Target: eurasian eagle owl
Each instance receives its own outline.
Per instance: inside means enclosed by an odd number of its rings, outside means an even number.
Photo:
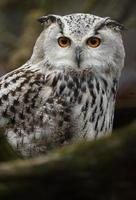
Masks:
[[[104,18],[88,14],[71,14],[64,16],[52,15],[40,17],[39,20],[45,26],[35,45],[32,56],[23,66],[7,74],[0,78],[0,127],[5,127],[7,138],[14,148],[24,156],[33,156],[45,153],[48,149],[71,142],[77,141],[83,138],[90,139],[96,138],[111,132],[113,123],[115,99],[118,82],[124,63],[125,54],[121,35],[122,25],[108,17]]]

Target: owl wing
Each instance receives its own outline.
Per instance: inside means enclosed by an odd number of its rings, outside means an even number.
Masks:
[[[34,69],[27,66],[27,67],[23,66],[23,67],[17,69],[5,75],[0,78],[0,127],[4,127],[7,125],[12,124],[20,120],[25,118],[25,114],[24,109],[25,106],[25,111],[30,112],[30,108],[34,107],[34,102],[37,97],[39,92],[43,86],[45,82],[45,75],[41,73],[38,69]]]
[[[57,90],[55,90],[56,85],[60,78],[61,74],[57,74],[57,73],[53,71],[49,71],[44,74],[40,70],[40,68],[27,67],[24,66],[7,74],[0,79],[0,127],[12,127],[17,130],[18,128],[23,129],[27,131],[34,128],[35,126],[42,127],[46,124],[51,122],[50,127],[56,131],[56,127],[60,125],[61,128],[64,119],[68,120],[68,109],[63,98],[57,95]],[[46,126],[45,130],[48,127]]]

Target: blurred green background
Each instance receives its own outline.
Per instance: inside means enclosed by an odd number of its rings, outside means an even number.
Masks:
[[[114,128],[125,126],[132,122],[136,117],[136,38],[135,40],[136,32],[136,0],[71,0],[60,1],[54,0],[28,0],[24,1],[16,0],[0,0],[0,75],[1,75],[18,67],[25,63],[32,53],[32,49],[37,37],[42,30],[43,27],[35,20],[42,15],[53,14],[58,14],[63,15],[76,12],[82,12],[89,13],[101,16],[109,16],[112,18],[117,20],[125,25],[128,29],[123,35],[126,51],[126,56],[125,67],[122,74],[120,84],[119,91],[117,97],[117,103],[116,107]]]

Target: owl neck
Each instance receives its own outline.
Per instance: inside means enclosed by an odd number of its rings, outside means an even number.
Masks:
[[[80,93],[84,93],[89,92],[91,96],[92,95],[92,91],[95,91],[96,95],[108,94],[115,97],[118,83],[118,79],[115,78],[109,75],[101,74],[96,73],[89,69],[85,69],[87,70],[55,70],[57,71],[52,70],[47,73],[47,80],[51,86],[55,89],[57,94],[66,96],[69,93],[73,91],[76,99],[77,92]]]

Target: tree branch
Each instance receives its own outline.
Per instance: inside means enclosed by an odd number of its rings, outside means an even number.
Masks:
[[[95,200],[100,199],[104,200],[109,199],[121,200],[132,199],[136,199],[136,124],[128,128],[118,132],[109,137],[107,137],[91,142],[85,142],[68,146],[53,152],[44,157],[26,160],[21,160],[3,163],[0,166],[0,199],[29,199],[27,198],[38,199],[54,200],[58,199],[60,200],[64,199],[66,200],[73,199],[71,200],[83,199],[87,200],[90,199]]]

